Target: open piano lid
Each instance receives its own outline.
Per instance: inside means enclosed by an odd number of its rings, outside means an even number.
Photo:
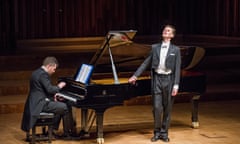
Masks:
[[[112,36],[112,40],[111,38],[110,42],[111,48],[112,47],[114,46],[112,45],[111,44],[114,44],[114,42],[118,42],[116,43],[121,44],[121,42],[131,42],[131,41],[134,37],[135,36],[137,31],[135,30],[125,30],[121,31],[110,31],[108,32],[108,36]]]
[[[105,39],[102,44],[100,48],[95,54],[90,61],[89,64],[94,65],[94,73],[97,72],[111,72],[111,61],[109,57],[109,54],[108,47],[110,47],[114,62],[116,64],[117,68],[128,66],[130,63],[130,66],[133,62],[135,66],[134,69],[136,69],[138,65],[139,66],[149,51],[151,46],[142,44],[137,44],[132,41],[135,36],[137,32],[136,30],[122,30],[116,31],[118,30],[112,30],[114,31],[109,31],[105,37]],[[140,61],[138,60],[141,59]],[[137,62],[136,64],[134,63]],[[123,70],[118,70],[121,71]]]
[[[110,48],[122,45],[124,45],[132,43],[132,41],[131,41],[136,34],[137,31],[135,30],[124,30],[122,31],[109,31],[105,37],[105,39],[100,48],[91,59],[89,64],[90,64],[95,66],[98,62],[99,59],[105,54],[108,47],[110,47]]]

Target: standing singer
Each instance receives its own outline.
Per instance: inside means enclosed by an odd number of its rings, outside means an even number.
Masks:
[[[175,36],[175,30],[174,26],[170,25],[166,25],[162,32],[162,42],[153,45],[150,53],[131,78],[128,79],[129,83],[135,84],[137,77],[139,77],[143,71],[145,71],[150,65],[151,71],[151,90],[153,102],[153,106],[154,128],[154,135],[151,139],[152,142],[156,142],[157,140],[161,140],[165,142],[169,142],[170,140],[168,136],[168,130],[170,122],[172,105],[174,101],[174,96],[176,96],[178,92],[180,79],[181,65],[181,57],[180,52],[180,48],[171,43],[171,39]]]

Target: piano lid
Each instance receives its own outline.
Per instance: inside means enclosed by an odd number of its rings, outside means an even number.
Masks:
[[[90,65],[91,64],[95,66],[98,62],[99,59],[105,54],[106,50],[110,47],[110,48],[119,46],[124,45],[130,44],[132,43],[131,39],[132,40],[136,34],[137,31],[135,30],[123,30],[121,31],[109,31],[105,37],[105,39],[99,50],[97,51],[90,61]],[[108,54],[109,56],[109,53]]]
[[[110,44],[112,41],[112,43],[116,42],[120,43],[118,42],[127,42],[132,40],[136,34],[137,31],[135,30],[126,30],[128,31],[124,30],[126,31],[110,31],[108,32],[108,36],[111,35],[113,35],[112,40],[111,38]]]
[[[111,56],[112,54],[113,63],[116,65],[117,69],[121,69],[118,71],[123,71],[123,69],[127,69],[130,70],[126,67],[131,67],[132,64],[136,66],[131,68],[133,69],[131,70],[135,70],[137,65],[138,65],[142,62],[146,55],[148,53],[151,46],[149,45],[137,44],[132,41],[135,36],[137,31],[135,30],[122,30],[118,31],[116,30],[114,31],[109,31],[105,37],[105,38],[100,48],[94,55],[90,61],[89,64],[94,65],[94,73],[99,73],[105,72],[110,73],[112,72],[112,68],[111,63],[112,63],[110,54]],[[111,51],[107,50],[109,47]]]

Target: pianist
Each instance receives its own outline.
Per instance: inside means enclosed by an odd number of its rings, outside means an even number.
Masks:
[[[146,68],[150,66],[151,70],[152,84],[152,92],[153,106],[154,128],[154,135],[151,139],[152,143],[158,140],[161,140],[165,142],[169,142],[168,133],[168,129],[170,121],[171,111],[172,105],[174,98],[177,94],[179,85],[180,77],[180,64],[181,62],[180,49],[176,46],[171,43],[171,39],[175,36],[175,28],[170,25],[166,25],[163,30],[162,35],[162,42],[152,45],[152,49],[148,56],[145,60],[130,79],[129,78],[129,83],[135,83],[137,79]]]
[[[54,73],[55,73],[56,69],[58,66],[58,62],[56,58],[54,57],[46,57],[43,62],[43,65],[32,73],[30,81],[30,89],[28,97],[25,104],[23,116],[22,120],[21,129],[26,132],[30,132],[29,131],[34,125],[41,111],[42,112],[47,112],[54,113],[55,115],[54,124],[53,129],[58,130],[61,119],[62,116],[63,118],[63,125],[64,133],[67,134],[72,131],[71,127],[73,127],[73,122],[71,110],[71,107],[64,103],[56,100],[54,96],[59,90],[65,86],[65,82],[61,82],[56,86],[52,85],[50,80],[50,76]]]

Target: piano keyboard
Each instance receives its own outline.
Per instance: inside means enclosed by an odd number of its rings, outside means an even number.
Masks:
[[[66,93],[60,93],[62,92],[56,94],[56,95],[63,98],[71,101],[76,103],[77,101],[77,100],[85,98],[84,97],[84,96],[73,93],[68,93],[70,92]]]

